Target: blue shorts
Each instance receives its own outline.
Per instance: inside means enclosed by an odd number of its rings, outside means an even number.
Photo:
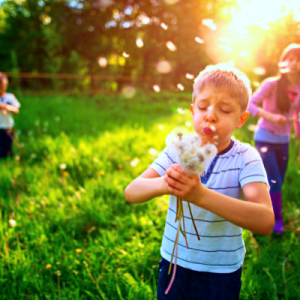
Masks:
[[[12,156],[12,145],[14,133],[14,130],[10,129],[0,129],[0,160],[1,158],[5,158],[8,156]]]
[[[171,279],[174,265],[172,267],[170,275],[168,275],[169,262],[163,258],[159,263],[159,275],[157,296],[157,300],[212,300],[238,300],[241,287],[241,268],[232,273],[219,273],[199,272],[184,268],[177,265],[176,275],[172,286],[167,296],[165,293]]]

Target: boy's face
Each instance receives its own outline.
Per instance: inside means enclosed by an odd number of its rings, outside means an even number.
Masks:
[[[195,131],[202,139],[206,143],[217,143],[216,147],[217,147],[219,153],[228,147],[234,130],[243,126],[249,115],[247,111],[242,111],[240,103],[236,98],[232,98],[226,91],[218,90],[210,86],[207,86],[201,90],[196,97],[194,102],[191,106],[191,109],[193,117],[193,123]]]
[[[1,83],[0,81],[0,95],[5,94],[6,91],[8,86],[8,82],[7,78],[3,78],[2,81]]]

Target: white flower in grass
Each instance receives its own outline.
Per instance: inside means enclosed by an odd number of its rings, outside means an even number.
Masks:
[[[16,221],[14,219],[10,219],[9,222],[9,226],[11,227],[15,227],[16,225]]]
[[[60,169],[63,170],[67,169],[66,168],[66,163],[65,165],[64,163],[60,165]]]

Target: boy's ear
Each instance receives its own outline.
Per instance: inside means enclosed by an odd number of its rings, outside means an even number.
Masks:
[[[241,116],[239,121],[236,127],[237,128],[241,128],[247,120],[249,117],[249,113],[250,112],[247,111],[243,112],[242,116]]]
[[[193,115],[194,115],[194,111],[193,102],[190,106],[190,107],[192,114]]]

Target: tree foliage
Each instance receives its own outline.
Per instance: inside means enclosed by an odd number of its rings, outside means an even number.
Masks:
[[[250,73],[255,66],[264,66],[267,75],[276,72],[278,58],[283,48],[291,42],[299,42],[300,38],[299,22],[294,19],[292,14],[283,17],[270,25],[268,31],[256,26],[248,27],[249,35],[230,46],[223,38],[228,34],[228,26],[238,6],[237,0],[129,0],[125,1],[114,0],[5,0],[0,7],[0,69],[4,71],[34,72],[107,74],[160,79],[167,84],[171,83],[186,82],[185,73],[196,75],[206,64],[222,61],[230,61],[245,71]],[[172,71],[166,75],[158,72],[156,66],[159,61],[169,61]],[[107,58],[108,64],[104,70],[97,64],[100,57]],[[139,37],[143,42],[143,47],[137,47],[136,41]],[[171,42],[174,48],[166,47],[166,42]],[[236,39],[240,35],[237,33],[232,39]],[[251,48],[250,56],[245,54]],[[259,77],[252,74],[254,79]]]

